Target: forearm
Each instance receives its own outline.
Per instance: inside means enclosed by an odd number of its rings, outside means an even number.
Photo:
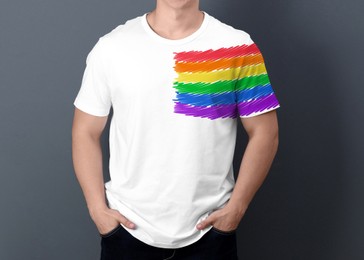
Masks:
[[[103,175],[102,168],[102,156],[101,145],[99,139],[81,132],[73,131],[73,138],[72,146],[73,154],[73,160],[75,172],[85,198],[91,216],[94,211],[107,207],[105,196]]]
[[[262,184],[268,173],[277,150],[278,144],[278,134],[269,135],[265,134],[256,134],[250,138],[242,159],[237,179],[229,204],[238,210],[242,216],[249,205],[255,194]]]

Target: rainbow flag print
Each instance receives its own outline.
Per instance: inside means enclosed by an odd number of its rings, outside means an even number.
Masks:
[[[236,118],[238,115],[243,117],[256,114],[276,108],[279,104],[271,86],[262,55],[255,43],[250,45],[241,45],[229,48],[223,48],[215,50],[199,51],[193,51],[174,53],[175,65],[174,69],[178,75],[173,86],[176,90],[176,97],[174,100],[174,112],[190,116],[213,119],[224,118]]]

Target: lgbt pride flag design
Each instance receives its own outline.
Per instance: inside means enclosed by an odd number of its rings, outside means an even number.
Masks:
[[[249,116],[273,109],[280,106],[271,86],[262,55],[258,48],[255,44],[251,44],[213,50],[201,51],[192,51],[175,53],[175,66],[174,68],[178,75],[173,87],[176,89],[176,94],[174,112],[190,116],[213,119],[222,118],[235,118],[238,116]]]

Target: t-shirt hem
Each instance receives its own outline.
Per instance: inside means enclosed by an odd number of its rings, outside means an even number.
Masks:
[[[158,242],[153,242],[149,240],[145,237],[139,234],[134,233],[133,230],[131,230],[123,226],[124,229],[134,237],[140,241],[151,246],[168,249],[172,249],[181,248],[192,244],[196,242],[204,236],[212,227],[212,226],[209,227],[200,232],[198,236],[197,236],[192,239],[186,240],[182,242],[178,243],[170,244]]]
[[[109,207],[123,213],[124,216],[130,219],[136,223],[136,229],[129,229],[123,226],[125,230],[129,233],[135,238],[144,243],[148,245],[161,248],[172,249],[184,247],[192,244],[197,241],[210,230],[211,227],[205,229],[200,231],[196,229],[187,236],[176,239],[176,237],[164,237],[163,242],[159,239],[154,239],[154,235],[151,236],[147,230],[148,229],[142,222],[138,223],[140,218],[127,207],[116,198],[113,195],[108,188],[109,182],[105,184],[106,190],[106,195]],[[207,212],[201,216],[196,222],[196,223],[206,218],[211,213]]]

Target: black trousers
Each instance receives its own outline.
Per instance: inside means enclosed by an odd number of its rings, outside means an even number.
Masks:
[[[101,235],[101,260],[165,260],[169,259],[178,260],[238,260],[237,256],[236,235],[235,231],[229,232],[223,232],[213,228],[209,231],[198,241],[188,246],[175,249],[167,249],[150,246],[142,242],[135,238],[120,225],[120,226],[105,235]]]

